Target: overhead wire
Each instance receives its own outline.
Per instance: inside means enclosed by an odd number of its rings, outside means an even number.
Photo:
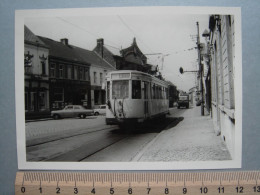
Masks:
[[[135,36],[138,40],[139,41],[149,50],[150,50],[151,53],[154,53],[146,43],[145,45],[145,42],[140,39],[138,35],[137,37],[137,35],[134,31],[134,29],[133,31],[131,27],[130,29],[130,26],[125,22],[121,16],[117,15],[117,16],[122,23],[134,36],[134,38]]]
[[[60,17],[55,17],[57,18],[64,22],[73,26],[83,31],[96,38],[97,39],[102,37],[98,35],[96,35],[96,34],[89,31],[84,28],[73,23],[65,19]],[[118,46],[117,44],[112,41],[108,39],[105,40],[113,44]],[[110,47],[114,47],[114,48],[118,49],[118,47],[109,45]]]

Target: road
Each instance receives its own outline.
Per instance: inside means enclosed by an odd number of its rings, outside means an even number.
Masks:
[[[85,119],[77,119],[79,118],[56,120],[51,120],[31,122],[26,123],[26,154],[27,161],[36,162],[40,161],[87,162],[120,162],[143,161],[162,161],[181,160],[181,158],[188,160],[206,160],[231,159],[224,144],[214,134],[212,129],[206,130],[197,130],[198,134],[192,130],[185,130],[187,125],[191,129],[190,124],[184,125],[190,121],[196,125],[196,115],[200,116],[200,110],[196,108],[184,109],[180,109],[172,108],[166,118],[154,120],[133,129],[121,130],[115,125],[105,125],[105,116],[92,116]],[[194,154],[194,149],[201,148],[196,157]],[[187,133],[193,133],[192,139],[187,139]],[[201,141],[204,135],[204,144]],[[194,139],[195,134],[198,139]],[[175,143],[179,143],[177,147]]]

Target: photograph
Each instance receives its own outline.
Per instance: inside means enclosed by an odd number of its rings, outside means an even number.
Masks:
[[[20,169],[105,170],[171,170],[241,168],[242,158],[242,62],[241,29],[241,9],[236,7],[168,7],[125,7],[15,10],[15,68],[17,145],[18,165]]]

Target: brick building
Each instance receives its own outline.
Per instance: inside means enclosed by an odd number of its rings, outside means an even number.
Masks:
[[[66,105],[70,104],[83,105],[88,108],[92,107],[91,106],[91,100],[90,73],[89,71],[90,67],[90,63],[86,62],[84,58],[79,55],[79,49],[76,47],[69,44],[68,39],[63,39],[59,42],[43,37],[39,37],[49,48],[49,56],[48,60],[49,66],[49,78],[50,92],[49,96],[50,100],[50,106],[51,110],[62,109]]]

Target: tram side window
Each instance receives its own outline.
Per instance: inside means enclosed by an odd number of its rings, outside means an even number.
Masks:
[[[141,99],[141,81],[139,80],[132,80],[132,99]]]
[[[124,99],[129,97],[129,81],[127,80],[119,80],[117,81],[113,81],[112,86],[112,98],[115,99],[115,98],[118,99]]]
[[[107,100],[110,100],[110,81],[108,81],[107,84]]]
[[[152,87],[152,99],[153,99],[157,98],[155,96],[155,84],[153,84]]]

